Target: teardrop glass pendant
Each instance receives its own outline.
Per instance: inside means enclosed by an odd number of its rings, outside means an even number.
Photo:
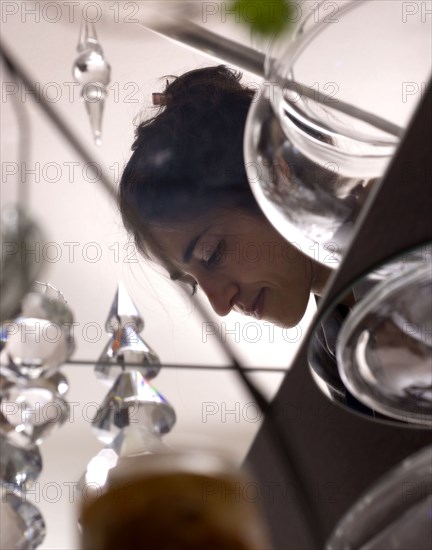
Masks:
[[[81,95],[85,102],[88,115],[94,139],[97,146],[101,145],[101,138],[102,118],[107,91],[107,87],[110,81],[110,76],[111,68],[104,56],[102,48],[98,40],[95,28],[93,23],[83,20],[77,49],[79,53],[73,67],[73,74],[76,81],[82,85]]]

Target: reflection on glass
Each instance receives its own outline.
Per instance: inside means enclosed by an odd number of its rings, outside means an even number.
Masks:
[[[404,461],[373,486],[348,512],[337,526],[326,546],[326,550],[430,550],[432,541],[431,534],[432,486],[432,447],[427,447]]]
[[[256,199],[269,219],[287,240],[298,243],[304,252],[320,262],[329,263],[325,258],[330,254],[338,260],[349,242],[354,224],[369,194],[383,174],[409,121],[420,95],[415,98],[408,95],[402,84],[412,77],[412,82],[425,82],[430,72],[430,52],[431,26],[412,20],[402,21],[400,2],[355,1],[323,3],[306,19],[291,39],[275,42],[266,59],[266,82],[249,114],[245,136],[245,156],[249,180]]]
[[[395,276],[378,284],[352,311],[341,332],[337,345],[337,356],[340,375],[344,383],[357,398],[366,405],[382,413],[403,421],[432,425],[432,264],[429,260],[424,266]]]
[[[309,342],[308,357],[312,372],[320,387],[333,400],[352,410],[381,420],[413,423],[417,425],[432,425],[432,277],[431,244],[426,244],[397,257],[354,283],[317,322]],[[384,278],[382,274],[389,273],[393,270],[393,274]]]

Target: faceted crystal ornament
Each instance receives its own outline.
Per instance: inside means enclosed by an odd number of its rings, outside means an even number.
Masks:
[[[108,333],[114,333],[128,326],[132,327],[137,333],[141,332],[144,327],[144,320],[129,295],[123,283],[119,282],[117,291],[108,316],[105,327]]]
[[[110,73],[111,69],[109,64],[104,57],[103,51],[97,38],[94,24],[83,20],[79,42],[77,49],[79,53],[73,67],[73,74],[76,81],[82,85],[82,97],[85,102],[90,122],[93,135],[96,145],[101,145],[101,136],[102,118],[104,107],[105,99],[107,95],[107,87],[110,81]]]
[[[51,432],[53,428],[61,426],[69,417],[69,405],[57,392],[56,386],[49,380],[41,378],[41,379],[24,382],[19,381],[15,384],[9,381],[3,384],[0,396],[0,422],[1,430],[14,445],[26,447],[30,444],[40,444],[45,437]]]
[[[137,455],[159,453],[167,451],[167,447],[163,444],[159,435],[153,433],[148,429],[138,425],[130,425],[120,431],[111,444],[104,448],[94,457],[90,461],[87,466],[86,471],[78,482],[78,492],[85,498],[90,499],[91,495],[95,495],[101,492],[107,479],[109,471],[117,465],[119,459],[124,457]]]
[[[29,379],[20,375],[14,366],[9,363],[7,364],[0,364],[0,400],[1,398],[2,390],[6,380],[9,384],[12,383],[16,384],[19,383],[27,383]],[[63,373],[58,369],[54,374],[47,376],[42,375],[38,380],[45,380],[55,388],[55,393],[61,396],[65,396],[69,390],[69,382]]]
[[[4,549],[35,549],[41,544],[45,536],[45,523],[42,516],[37,508],[23,497],[20,496],[11,491],[7,485],[2,484],[1,489],[0,516],[0,547]]]
[[[2,261],[2,268],[0,272],[0,322],[15,317],[18,313],[20,301],[31,285],[41,269],[43,264],[42,260],[36,261],[35,254],[30,254],[29,250],[34,250],[36,242],[43,240],[39,229],[33,221],[13,205],[2,210],[1,215],[1,232],[0,249]]]
[[[96,376],[107,381],[111,384],[118,377],[120,373],[126,370],[136,370],[140,372],[144,378],[149,379],[153,378],[160,372],[160,364],[159,359],[153,351],[136,332],[130,324],[123,329],[115,333],[103,352],[95,369]]]
[[[74,349],[73,339],[71,330],[73,319],[72,313],[64,301],[53,299],[39,292],[29,292],[22,301],[22,312],[21,316],[3,324],[7,331],[7,340],[2,353],[2,360],[16,375],[31,378],[37,378],[43,375],[50,376],[72,353]]]
[[[64,396],[68,393],[69,389],[69,383],[67,379],[62,372],[58,371],[46,379],[55,387],[57,392],[60,396]]]
[[[1,432],[0,435],[0,480],[10,486],[14,486],[18,489],[27,489],[35,482],[42,470],[42,459],[38,447],[34,445],[28,447],[24,449],[12,444]]]
[[[111,443],[121,430],[129,426],[141,426],[156,434],[164,434],[170,431],[175,423],[176,419],[175,411],[160,393],[148,383],[139,371],[126,371],[119,375],[116,381],[98,410],[92,424],[99,439],[105,443]]]

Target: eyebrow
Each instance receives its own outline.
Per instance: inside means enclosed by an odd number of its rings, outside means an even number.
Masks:
[[[183,263],[188,264],[190,261],[194,252],[196,245],[203,235],[207,232],[210,227],[209,225],[206,229],[205,229],[198,235],[191,240],[187,246],[182,259]]]

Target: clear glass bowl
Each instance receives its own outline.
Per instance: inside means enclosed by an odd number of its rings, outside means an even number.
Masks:
[[[431,524],[432,494],[432,447],[429,446],[405,460],[370,488],[347,513],[338,524],[326,545],[326,550],[430,550],[432,542]]]
[[[350,392],[360,401],[371,408],[397,420],[432,426],[432,263],[429,257],[422,266],[395,275],[377,284],[351,311],[341,330],[336,347],[338,368],[341,379]]]
[[[353,226],[368,196],[383,175],[418,102],[431,70],[430,47],[431,29],[420,13],[415,18],[404,12],[404,1],[361,1],[350,2],[319,2],[292,36],[274,43],[266,58],[266,82],[250,109],[245,132],[245,161],[250,185],[258,203],[268,218],[286,239],[299,245],[304,253],[331,267],[336,267],[351,237]],[[329,254],[337,261],[328,263]]]

